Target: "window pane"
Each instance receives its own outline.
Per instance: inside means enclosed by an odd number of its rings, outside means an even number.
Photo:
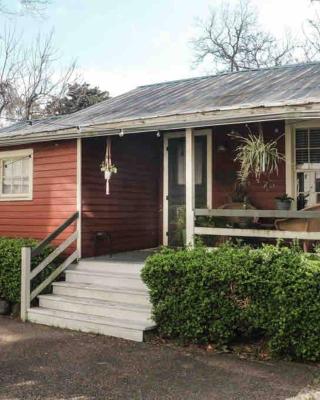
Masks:
[[[298,172],[300,173],[297,173],[298,192],[299,193],[303,193],[304,191],[304,173],[302,172]]]
[[[308,147],[308,130],[305,130],[299,129],[297,130],[296,131],[296,147],[299,148]]]
[[[320,149],[311,149],[310,152],[310,162],[313,163],[320,163]]]
[[[296,162],[297,164],[301,164],[308,163],[308,150],[298,150],[297,148],[296,153]]]
[[[315,175],[315,190],[316,192],[320,192],[320,172],[316,172]]]
[[[8,195],[12,194],[15,195],[24,194],[28,194],[29,192],[30,179],[29,178],[30,162],[30,158],[26,158],[20,159],[14,158],[16,159],[9,159],[2,162],[3,167],[2,170],[2,185],[1,192]]]
[[[320,145],[320,130],[318,129],[311,129],[310,132],[310,148],[318,147],[319,149]]]

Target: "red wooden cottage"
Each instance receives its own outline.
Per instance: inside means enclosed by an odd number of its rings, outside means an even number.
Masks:
[[[53,243],[57,247],[53,256],[34,271],[30,271],[30,259],[41,249],[23,249],[22,317],[36,322],[142,340],[144,330],[152,326],[147,292],[138,275],[146,252],[120,253],[168,245],[193,244],[195,235],[234,236],[266,238],[283,238],[320,239],[317,228],[301,231],[275,229],[268,221],[258,226],[196,226],[195,217],[208,216],[238,219],[293,218],[298,220],[318,217],[317,211],[297,211],[297,196],[308,192],[307,206],[316,206],[320,200],[320,63],[314,63],[209,76],[144,86],[67,116],[18,124],[0,130],[0,236],[31,237]],[[254,132],[261,131],[266,139],[276,139],[280,150],[285,156],[269,187],[255,181],[249,186],[244,200],[234,199],[238,165],[234,160],[235,141],[230,134],[234,132],[246,136],[249,129]],[[52,278],[30,293],[30,281],[56,255],[65,251],[68,246],[68,257]],[[285,193],[294,199],[291,211],[276,211],[274,198]],[[66,281],[53,283],[53,295],[41,295],[42,288],[66,268]],[[109,184],[110,193],[106,194],[105,174],[101,169],[102,162],[113,172]],[[30,302],[40,294],[40,307],[30,308]],[[116,253],[112,258],[102,257],[111,252]],[[77,259],[81,259],[76,267],[72,263]]]

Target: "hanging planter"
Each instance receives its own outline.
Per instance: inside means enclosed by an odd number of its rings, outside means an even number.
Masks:
[[[246,184],[248,181],[250,176],[254,178],[259,183],[262,176],[269,177],[274,173],[278,174],[278,166],[279,162],[284,160],[283,155],[278,151],[277,142],[279,139],[266,142],[261,131],[257,134],[253,134],[249,128],[249,134],[246,138],[238,134],[229,134],[232,138],[237,140],[241,143],[235,148],[236,155],[234,160],[240,163],[240,170],[238,173],[239,179],[242,184]]]
[[[112,165],[111,150],[111,137],[107,137],[105,160],[101,163],[100,168],[103,173],[104,171],[104,175],[106,182],[106,195],[110,195],[110,182],[112,175],[117,173],[117,168],[113,163]]]

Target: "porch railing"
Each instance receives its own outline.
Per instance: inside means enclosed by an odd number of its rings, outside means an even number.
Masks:
[[[74,251],[41,283],[37,287],[31,291],[31,281],[48,266],[73,243],[78,239],[78,232],[77,230],[66,239],[39,264],[31,270],[32,258],[40,254],[44,249],[47,246],[70,226],[74,222],[79,218],[79,212],[76,212],[71,216],[53,232],[38,244],[35,248],[27,247],[23,247],[21,251],[21,319],[26,322],[27,316],[27,311],[30,307],[32,300],[37,296],[48,286],[73,262],[78,258],[79,254],[78,248]]]
[[[195,225],[194,230],[194,234],[199,235],[227,236],[240,237],[268,238],[312,240],[320,240],[320,232],[309,232],[285,230],[248,228],[211,227],[197,226]],[[262,218],[283,219],[300,219],[305,220],[316,219],[320,219],[320,211],[290,211],[270,210],[222,209],[195,209],[195,216],[224,217]]]

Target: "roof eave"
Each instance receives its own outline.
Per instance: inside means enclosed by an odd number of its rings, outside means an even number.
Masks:
[[[122,129],[125,134],[153,131],[175,130],[189,128],[199,128],[211,126],[223,125],[280,120],[293,120],[320,119],[320,103],[314,103],[277,106],[261,106],[249,108],[229,109],[170,115],[147,118],[141,118],[129,119],[100,124],[81,126],[80,131],[77,127],[61,129],[53,131],[32,132],[27,134],[13,134],[7,137],[0,138],[0,147],[31,143],[62,140],[119,134]]]

